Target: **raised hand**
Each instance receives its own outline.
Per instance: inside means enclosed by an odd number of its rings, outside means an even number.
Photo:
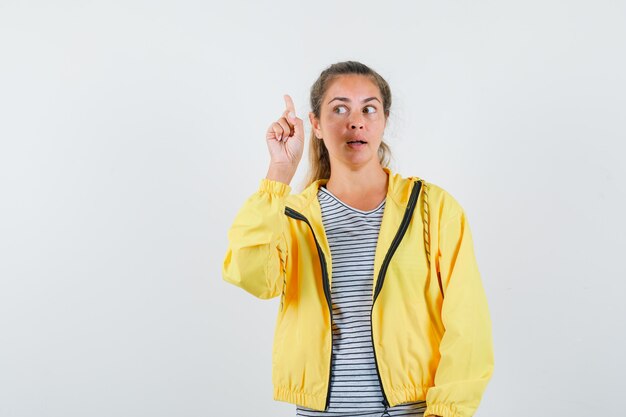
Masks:
[[[266,139],[271,159],[271,164],[278,164],[282,166],[292,166],[294,173],[302,156],[304,145],[304,134],[303,121],[296,116],[296,111],[292,100],[290,96],[285,94],[284,97],[286,108],[280,118],[269,126],[266,133]]]

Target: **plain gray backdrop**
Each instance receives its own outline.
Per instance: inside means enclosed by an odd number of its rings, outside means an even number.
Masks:
[[[0,417],[295,416],[295,405],[272,400],[271,349],[278,299],[262,301],[221,280],[221,268],[227,245],[226,233],[239,207],[265,177],[269,160],[264,131],[284,111],[283,93],[291,95],[310,135],[308,90],[321,71],[334,62],[357,59],[379,72],[391,85],[393,103],[385,138],[394,152],[393,170],[435,183],[455,196],[468,213],[476,253],[493,320],[496,369],[476,415],[507,417],[617,415],[623,411],[626,340],[625,333],[626,170],[623,165],[626,136],[626,5],[624,1],[318,1],[314,2],[100,1],[0,1]],[[306,153],[292,185],[296,193],[305,174]]]

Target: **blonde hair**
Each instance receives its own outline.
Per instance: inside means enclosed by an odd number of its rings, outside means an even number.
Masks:
[[[337,63],[331,65],[323,71],[311,87],[310,94],[310,101],[311,111],[318,120],[321,115],[321,107],[323,98],[330,84],[338,77],[344,75],[363,75],[369,77],[379,88],[382,98],[385,118],[389,118],[389,110],[391,106],[391,92],[388,83],[375,71],[369,67],[357,61],[345,61]],[[305,180],[303,189],[318,179],[330,178],[331,171],[329,154],[323,140],[318,139],[312,129],[309,142],[309,166],[308,173]],[[391,157],[391,150],[387,144],[383,140],[380,145],[378,152],[379,161],[383,167],[388,167]]]

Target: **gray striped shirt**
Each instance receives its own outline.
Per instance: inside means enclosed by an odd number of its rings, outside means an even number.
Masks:
[[[322,412],[299,406],[296,407],[297,416],[380,417],[384,411],[382,392],[376,369],[371,334],[371,316],[373,285],[374,256],[385,204],[385,199],[374,210],[366,211],[347,206],[322,185],[317,195],[321,207],[323,224],[330,248],[332,261],[332,275],[331,296],[333,312],[333,349],[331,361],[330,398],[328,411]],[[424,400],[416,403],[403,404],[386,410],[392,416],[423,416],[426,406]]]

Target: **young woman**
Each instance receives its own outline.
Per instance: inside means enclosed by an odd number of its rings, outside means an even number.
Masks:
[[[266,139],[271,159],[266,177],[261,180],[258,190],[245,201],[228,233],[229,245],[223,266],[223,278],[262,299],[280,297],[273,347],[273,371],[274,399],[296,404],[297,416],[421,416],[470,417],[475,413],[494,367],[490,313],[473,251],[472,237],[464,210],[448,192],[417,177],[403,177],[388,168],[389,147],[382,140],[392,101],[388,84],[376,71],[356,61],[335,63],[323,71],[311,90],[310,174],[305,190],[292,195],[290,184],[301,158],[305,139],[303,121],[298,118],[291,98],[285,94],[286,110],[267,130]]]

